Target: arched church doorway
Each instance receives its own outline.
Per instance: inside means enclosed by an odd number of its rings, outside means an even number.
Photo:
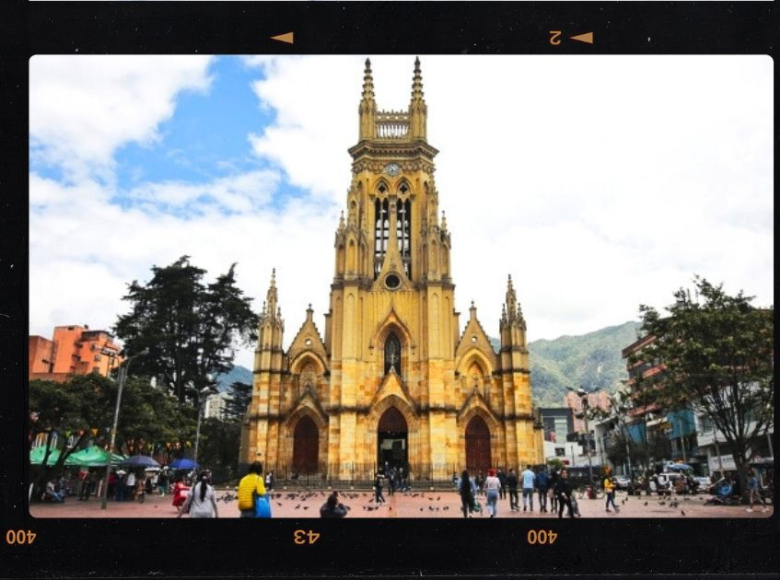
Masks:
[[[295,428],[293,442],[293,472],[300,474],[312,474],[317,472],[318,460],[319,432],[316,425],[310,417],[305,416],[300,419]]]
[[[377,468],[401,467],[407,468],[408,456],[408,426],[406,420],[400,411],[394,407],[389,407],[383,414],[379,422],[378,431],[378,453]]]
[[[487,469],[491,467],[491,458],[490,433],[487,425],[481,417],[475,416],[468,423],[466,429],[466,460],[467,468],[470,474],[475,474],[481,471],[486,475]]]

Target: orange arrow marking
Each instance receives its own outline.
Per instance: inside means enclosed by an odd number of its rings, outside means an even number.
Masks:
[[[294,43],[294,34],[295,33],[291,32],[286,33],[271,37],[272,40],[276,40],[282,42],[292,44]]]
[[[589,32],[583,34],[571,37],[571,40],[573,40],[591,44],[593,44],[594,40],[594,36],[593,32]]]

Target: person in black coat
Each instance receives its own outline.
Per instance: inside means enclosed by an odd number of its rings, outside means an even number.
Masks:
[[[554,492],[558,500],[558,514],[559,518],[563,518],[564,507],[568,506],[569,516],[573,518],[574,514],[571,501],[573,492],[573,488],[568,479],[568,474],[566,470],[563,470],[560,475],[560,478],[555,485]]]
[[[320,509],[320,517],[325,518],[338,519],[346,516],[348,511],[344,505],[338,502],[338,492],[334,491],[328,498],[326,502]]]
[[[473,508],[474,502],[470,477],[467,470],[464,470],[461,475],[459,486],[459,492],[461,499],[464,518],[468,517]]]

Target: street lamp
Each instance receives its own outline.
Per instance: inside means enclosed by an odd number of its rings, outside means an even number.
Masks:
[[[149,353],[149,349],[145,349],[137,354],[127,358],[124,366],[119,366],[118,381],[118,389],[114,417],[107,462],[105,478],[103,483],[101,508],[106,510],[107,506],[108,485],[111,463],[114,451],[122,393],[128,374],[130,363],[133,359],[139,356],[144,356]]]
[[[582,386],[577,390],[567,387],[567,389],[577,394],[580,398],[583,410],[584,423],[585,423],[586,438],[587,454],[589,471],[590,485],[593,485],[593,475],[590,444],[590,436],[588,420],[588,410],[589,408],[588,395],[596,391],[586,391]]]
[[[610,401],[612,409],[614,410],[616,419],[621,430],[624,436],[626,449],[628,469],[630,482],[633,483],[633,474],[630,455],[629,436],[628,430],[623,420],[621,420],[623,414],[628,411],[628,407],[619,402],[618,401],[617,397],[612,397]]]
[[[211,391],[210,387],[205,387],[199,391],[198,412],[198,416],[196,433],[196,437],[193,462],[195,463],[195,467],[192,469],[196,469],[197,463],[201,422],[203,411],[205,407],[206,397]]]

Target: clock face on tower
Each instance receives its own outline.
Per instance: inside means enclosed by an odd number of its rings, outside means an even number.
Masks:
[[[384,169],[385,173],[392,177],[397,176],[400,172],[400,166],[396,163],[391,163],[387,165],[386,165]]]

